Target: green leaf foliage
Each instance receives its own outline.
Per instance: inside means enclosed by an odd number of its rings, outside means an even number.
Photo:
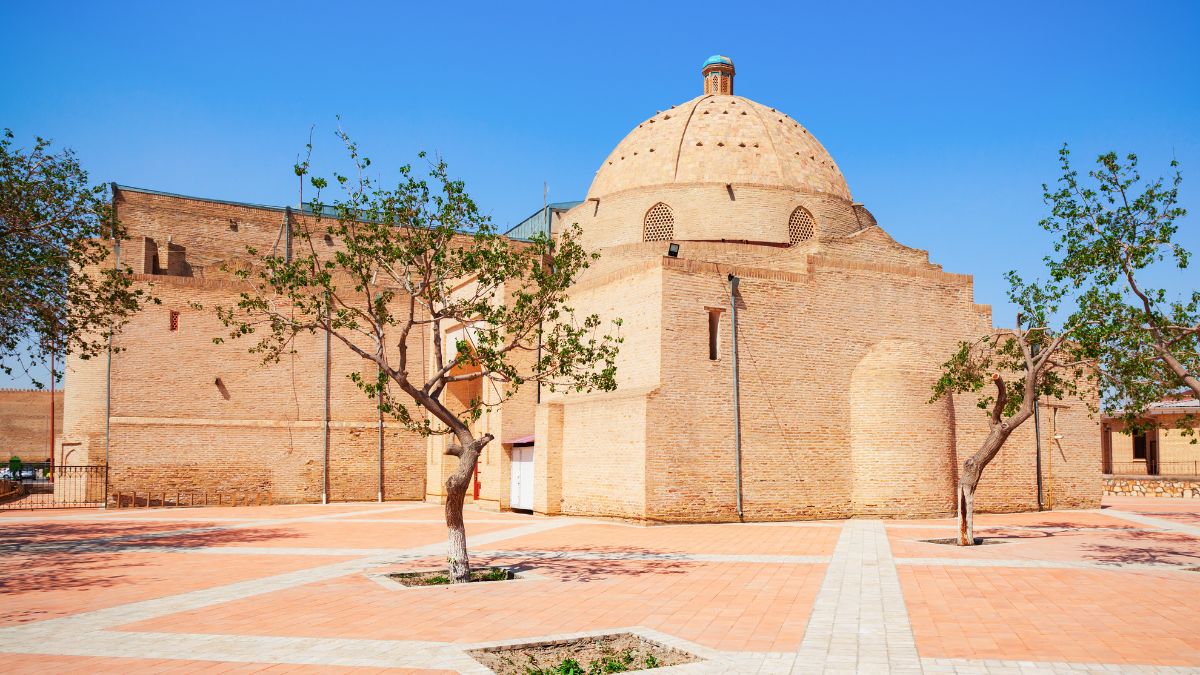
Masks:
[[[615,390],[620,319],[606,320],[597,315],[575,316],[567,290],[598,256],[578,245],[579,227],[570,225],[552,239],[540,235],[527,244],[502,236],[469,196],[463,181],[452,178],[445,162],[420,156],[423,167],[401,166],[395,183],[386,185],[367,174],[370,163],[349,136],[338,130],[354,168],[354,175],[334,174],[331,181],[310,176],[308,159],[296,164],[295,172],[317,192],[292,225],[293,254],[258,255],[254,267],[233,272],[249,285],[235,306],[216,309],[231,339],[252,339],[251,350],[271,362],[293,351],[296,335],[328,331],[334,340],[363,358],[364,367],[349,377],[386,414],[420,435],[454,433],[464,447],[475,440],[468,429],[487,407],[500,405],[527,384],[538,383],[552,391]],[[442,396],[455,383],[483,380],[488,396],[455,407]],[[331,184],[338,196],[324,199]]]
[[[1069,148],[1065,146],[1059,152],[1062,174],[1055,187],[1043,186],[1044,197],[1052,212],[1039,224],[1055,237],[1053,252],[1044,259],[1052,279],[1068,286],[1076,297],[1073,320],[1080,328],[1075,336],[1095,363],[1094,371],[1108,412],[1122,414],[1131,430],[1154,423],[1141,415],[1147,406],[1177,392],[1191,390],[1200,397],[1197,378],[1200,367],[1200,291],[1195,283],[1173,292],[1144,283],[1144,272],[1160,265],[1189,269],[1191,254],[1176,240],[1186,210],[1178,204],[1182,175],[1177,161],[1170,162],[1171,176],[1149,180],[1142,178],[1136,154],[1119,157],[1115,151],[1100,155],[1085,178],[1072,167]]]
[[[90,186],[87,173],[70,149],[52,153],[50,140],[38,137],[30,150],[16,146],[12,131],[5,129],[0,137],[0,370],[9,375],[20,370],[30,374],[53,354],[59,358],[51,378],[62,379],[62,357],[70,353],[86,360],[107,352],[109,337],[119,331],[132,315],[153,299],[145,288],[134,288],[131,269],[110,263],[112,243],[125,234],[114,216],[103,185]],[[45,386],[40,377],[32,377],[36,387]]]

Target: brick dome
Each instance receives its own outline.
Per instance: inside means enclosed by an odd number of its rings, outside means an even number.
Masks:
[[[706,94],[656,114],[638,125],[616,147],[597,172],[587,196],[593,199],[633,189],[676,184],[715,183],[783,188],[790,191],[825,194],[849,201],[851,197],[847,184],[833,159],[817,139],[795,120],[781,112],[740,96],[717,94]]]

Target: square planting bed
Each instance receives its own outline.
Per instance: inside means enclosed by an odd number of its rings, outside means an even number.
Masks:
[[[445,569],[413,572],[395,573],[384,575],[388,579],[407,587],[421,587],[445,585],[452,585],[448,573]],[[470,582],[481,582],[510,581],[519,578],[513,569],[505,567],[482,567],[472,569],[470,575]]]
[[[666,646],[631,633],[612,634],[564,640],[546,641],[473,650],[468,654],[499,675],[602,675],[608,673],[641,671],[693,662],[701,660],[690,653]]]
[[[937,544],[958,546],[958,537],[952,537],[950,538],[943,538],[924,540],[920,540],[926,543],[930,543]],[[974,545],[991,545],[1009,543],[1007,542],[992,538],[974,537]]]

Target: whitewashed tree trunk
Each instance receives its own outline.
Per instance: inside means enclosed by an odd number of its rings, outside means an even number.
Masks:
[[[486,435],[480,439],[473,439],[461,447],[465,448],[458,457],[458,465],[455,471],[446,481],[447,496],[444,510],[448,534],[448,567],[452,583],[468,583],[470,579],[470,568],[463,513],[466,492],[471,482],[481,449],[493,437]]]
[[[959,528],[958,539],[958,545],[967,546],[975,545],[973,526],[974,495],[975,487],[965,484],[961,479],[958,486],[958,494],[957,503]]]

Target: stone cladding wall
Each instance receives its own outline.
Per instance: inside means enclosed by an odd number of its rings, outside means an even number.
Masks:
[[[1200,477],[1173,477],[1167,478],[1107,476],[1104,479],[1104,494],[1114,496],[1149,497],[1184,498],[1200,498]]]

